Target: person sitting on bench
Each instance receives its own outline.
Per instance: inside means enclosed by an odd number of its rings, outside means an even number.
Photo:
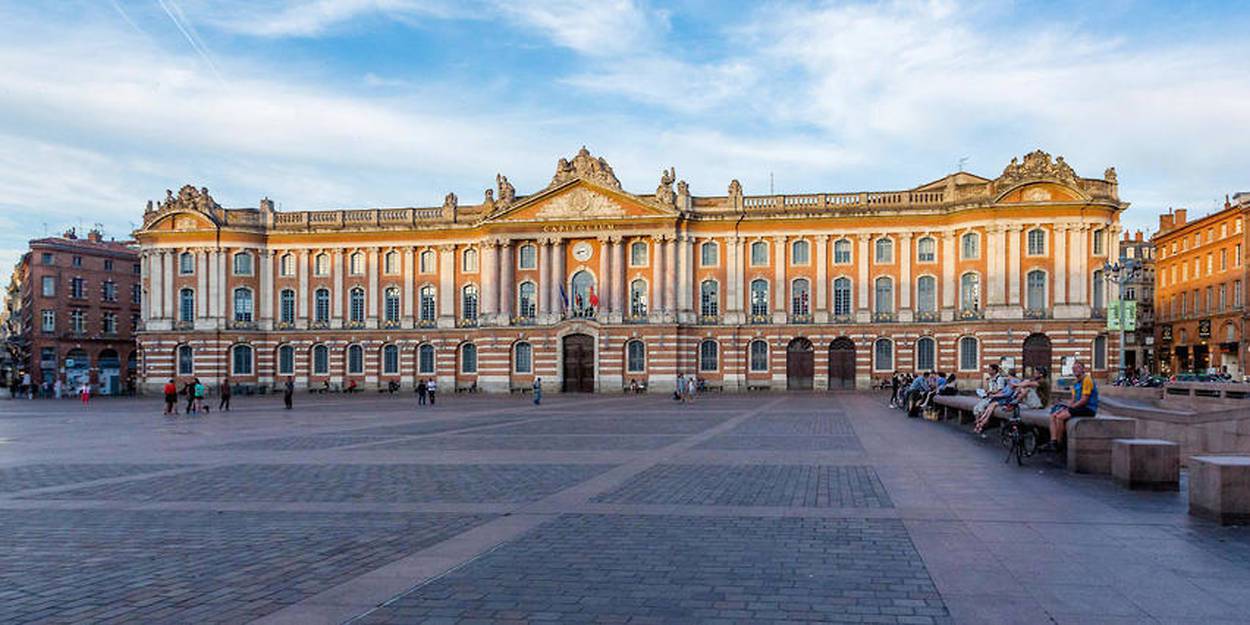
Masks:
[[[920,410],[920,404],[923,399],[932,389],[931,380],[932,372],[925,372],[914,379],[908,388],[904,401],[904,405],[907,410],[909,417],[918,417]]]
[[[1007,405],[1012,402],[1015,395],[1015,388],[1021,381],[1015,377],[1015,370],[1008,371],[1003,387],[996,393],[990,396],[990,401],[978,416],[974,428],[973,433],[982,434],[994,412],[998,407]]]
[[[1050,428],[1051,440],[1039,449],[1051,451],[1056,451],[1063,447],[1066,430],[1066,422],[1072,417],[1096,417],[1098,405],[1098,388],[1092,377],[1087,373],[1083,364],[1078,361],[1073,365],[1073,372],[1077,381],[1072,390],[1072,401],[1068,403],[1058,403],[1052,409],[1050,417]]]

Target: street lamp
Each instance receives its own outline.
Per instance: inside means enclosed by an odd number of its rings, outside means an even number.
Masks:
[[[1116,320],[1119,328],[1119,348],[1118,365],[1122,376],[1128,376],[1125,372],[1125,356],[1126,352],[1125,341],[1126,330],[1123,315],[1123,302],[1120,298],[1124,285],[1141,275],[1142,267],[1138,260],[1129,258],[1121,262],[1105,263],[1103,267],[1104,277],[1109,284],[1117,285],[1116,296],[1121,302],[1117,309],[1120,319]]]

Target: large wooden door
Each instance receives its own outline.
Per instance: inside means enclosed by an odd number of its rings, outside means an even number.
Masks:
[[[808,339],[799,337],[793,340],[787,348],[787,390],[812,390],[814,375],[814,349],[812,344]]]
[[[853,341],[845,337],[840,337],[832,342],[829,349],[829,386],[831,390],[855,389],[855,347]]]
[[[1028,336],[1023,343],[1023,373],[1027,376],[1031,376],[1040,368],[1045,367],[1049,372],[1052,361],[1052,346],[1051,341],[1045,334],[1035,333]]]
[[[583,334],[571,334],[563,338],[563,392],[595,392],[595,378],[594,341],[593,337]]]

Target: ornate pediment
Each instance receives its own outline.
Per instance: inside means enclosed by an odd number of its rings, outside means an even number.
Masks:
[[[606,195],[594,192],[584,187],[579,186],[568,192],[559,195],[542,205],[534,215],[540,219],[558,219],[579,220],[610,217],[620,217],[625,215],[626,211],[622,205]]]
[[[1024,156],[1022,162],[1015,158],[1006,166],[999,178],[994,181],[996,188],[1003,189],[1021,182],[1037,180],[1051,180],[1061,182],[1074,187],[1078,186],[1077,177],[1071,166],[1066,163],[1063,157],[1059,156],[1052,162],[1051,155],[1039,149]]]
[[[555,174],[547,188],[551,189],[573,180],[579,179],[588,181],[610,189],[621,190],[621,185],[607,161],[600,157],[593,157],[584,145],[572,160],[561,158],[558,162]]]

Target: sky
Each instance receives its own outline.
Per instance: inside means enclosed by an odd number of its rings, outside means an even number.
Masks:
[[[28,239],[101,224],[107,236],[125,238],[141,220],[145,203],[187,183],[208,187],[217,201],[228,207],[256,206],[267,195],[283,210],[440,205],[447,191],[475,204],[501,172],[524,194],[546,186],[560,157],[570,157],[583,145],[609,161],[627,190],[648,194],[669,165],[699,194],[724,194],[730,179],[740,179],[747,194],[887,190],[911,188],[960,169],[995,178],[1010,159],[1038,148],[1065,157],[1081,176],[1100,177],[1108,165],[1118,170],[1126,227],[1153,231],[1159,212],[1179,206],[1201,215],[1221,207],[1225,194],[1250,190],[1250,37],[1250,3],[1108,0],[1097,2],[802,2],[514,0],[0,0],[0,267],[16,261]]]

